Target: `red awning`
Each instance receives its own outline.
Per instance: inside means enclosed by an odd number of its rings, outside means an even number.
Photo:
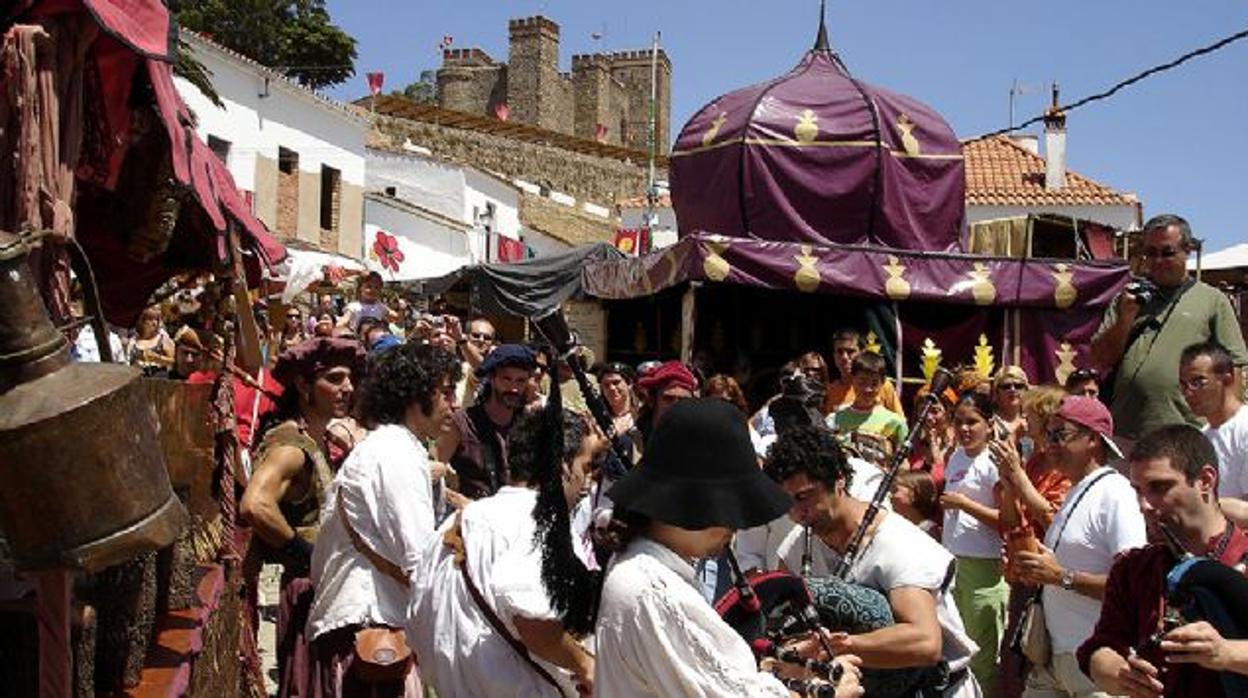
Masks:
[[[174,87],[171,62],[170,17],[161,0],[21,0],[5,14],[1,31],[16,23],[35,24],[58,23],[75,12],[91,19],[101,30],[86,50],[82,66],[58,64],[39,68],[54,71],[84,69],[80,95],[60,95],[61,100],[81,100],[86,121],[81,156],[77,159],[76,234],[92,262],[109,321],[128,326],[155,289],[172,275],[186,271],[216,269],[226,250],[226,232],[232,222],[239,230],[249,285],[259,286],[262,267],[281,263],[286,251],[251,211],[226,168],[194,131],[191,114]],[[168,158],[169,178],[187,190],[166,250],[149,259],[136,258],[127,247],[135,226],[117,211],[145,211],[153,191],[126,187],[120,180],[126,169],[163,169],[162,158]],[[131,111],[146,98],[154,98],[155,111],[168,138],[168,148],[136,145],[144,132]]]

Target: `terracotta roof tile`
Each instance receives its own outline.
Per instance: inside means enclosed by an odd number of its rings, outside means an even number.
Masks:
[[[1067,171],[1066,186],[1058,190],[1047,190],[1044,185],[1045,160],[1006,136],[998,136],[964,145],[967,184],[966,189],[966,204],[971,205],[1025,206],[1030,205],[1136,205],[1138,201],[1134,194],[1120,192],[1069,170]]]

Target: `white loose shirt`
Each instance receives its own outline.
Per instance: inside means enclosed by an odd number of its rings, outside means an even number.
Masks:
[[[783,543],[794,529],[801,529],[787,513],[766,524],[738,531],[734,539],[733,545],[740,567],[747,572],[752,569],[769,570],[777,568],[779,546]]]
[[[741,636],[724,622],[700,594],[692,565],[668,548],[645,537],[635,540],[612,562],[603,589],[596,629],[595,695],[600,698],[667,697],[698,698],[788,698],[789,691],[773,676],[759,671],[750,648]]]
[[[973,501],[990,508],[998,508],[994,496],[994,488],[1000,476],[986,448],[977,456],[972,458],[960,446],[950,457],[945,468],[945,493],[961,493]],[[968,513],[959,509],[945,508],[942,543],[955,556],[982,559],[1000,559],[1002,541],[998,532]]]
[[[374,552],[398,566],[410,577],[435,529],[428,453],[415,434],[402,425],[384,425],[368,434],[352,451],[334,479],[321,510],[321,525],[311,562],[311,578],[316,591],[308,622],[308,635],[313,639],[333,629],[355,624],[384,625],[399,628],[405,625],[409,602],[409,591],[376,568],[353,544],[344,527],[337,507],[338,491],[342,492],[344,509],[353,529]]]
[[[499,635],[469,593],[450,548],[443,543],[443,534],[455,524],[451,517],[428,543],[418,575],[407,627],[408,640],[418,658],[422,679],[433,686],[440,698],[487,696],[514,696],[518,698],[559,695],[503,638]],[[470,503],[459,516],[466,563],[474,584],[513,637],[519,639],[514,623],[516,616],[541,620],[558,619],[548,600],[540,577],[541,551],[535,544],[536,524],[533,517],[537,491],[504,485],[495,495]],[[569,673],[530,654],[548,673],[562,683],[564,697],[577,694]]]
[[[952,594],[954,583],[951,576],[954,557],[931,537],[900,515],[882,511],[877,515],[883,519],[849,571],[847,581],[874,589],[887,596],[892,590],[905,587],[926,589],[932,592],[936,601],[936,615],[942,630],[942,656],[953,672],[968,667],[971,658],[979,648],[966,632]],[[811,575],[817,577],[830,576],[840,560],[841,555],[816,536],[811,539]],[[795,572],[800,571],[803,548],[803,530],[798,526],[781,546],[780,553],[786,567]],[[946,698],[972,698],[980,695],[979,687],[972,674],[967,679],[945,692]]]
[[[1108,466],[1103,466],[1083,478],[1072,487],[1047,530],[1044,543],[1055,555],[1063,569],[1094,574],[1107,574],[1117,553],[1146,544],[1145,523],[1133,488],[1126,478]],[[1101,610],[1101,601],[1049,584],[1043,591],[1043,610],[1054,654],[1073,652],[1091,635]],[[1071,508],[1086,490],[1076,508]]]
[[[1242,405],[1235,414],[1228,420],[1218,427],[1206,426],[1202,431],[1213,447],[1217,455],[1218,461],[1219,480],[1217,489],[1219,497],[1232,497],[1243,498],[1248,496],[1248,405]]]

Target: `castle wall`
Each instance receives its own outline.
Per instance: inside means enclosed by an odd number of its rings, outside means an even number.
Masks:
[[[545,144],[528,142],[468,129],[459,129],[412,120],[379,115],[374,137],[384,139],[387,147],[398,147],[407,139],[429,149],[436,158],[462,163],[509,178],[548,185],[551,189],[569,194],[579,199],[611,205],[620,198],[635,196],[646,189],[647,170],[644,162],[632,162],[580,153]],[[659,177],[667,176],[660,170]]]
[[[496,62],[479,48],[444,50],[443,66],[438,72],[438,104],[445,108],[493,117],[495,105],[506,101],[512,120],[595,141],[598,123],[608,127],[604,142],[647,151],[650,89],[650,50],[641,50],[573,56],[571,73],[559,72],[559,25],[543,16],[512,19],[509,23],[509,54],[507,63]],[[657,107],[658,153],[665,154],[669,148],[671,80],[671,61],[662,50],[658,54]]]
[[[496,63],[481,48],[449,49],[443,53],[443,66],[437,73],[438,106],[448,109],[493,117],[495,104],[506,101],[508,64]]]

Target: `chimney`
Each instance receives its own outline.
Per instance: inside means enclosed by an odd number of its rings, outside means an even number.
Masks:
[[[1052,87],[1052,105],[1047,111],[1044,118],[1045,128],[1045,158],[1046,162],[1045,185],[1045,190],[1060,190],[1066,186],[1066,116],[1059,108],[1058,87],[1055,82]]]

